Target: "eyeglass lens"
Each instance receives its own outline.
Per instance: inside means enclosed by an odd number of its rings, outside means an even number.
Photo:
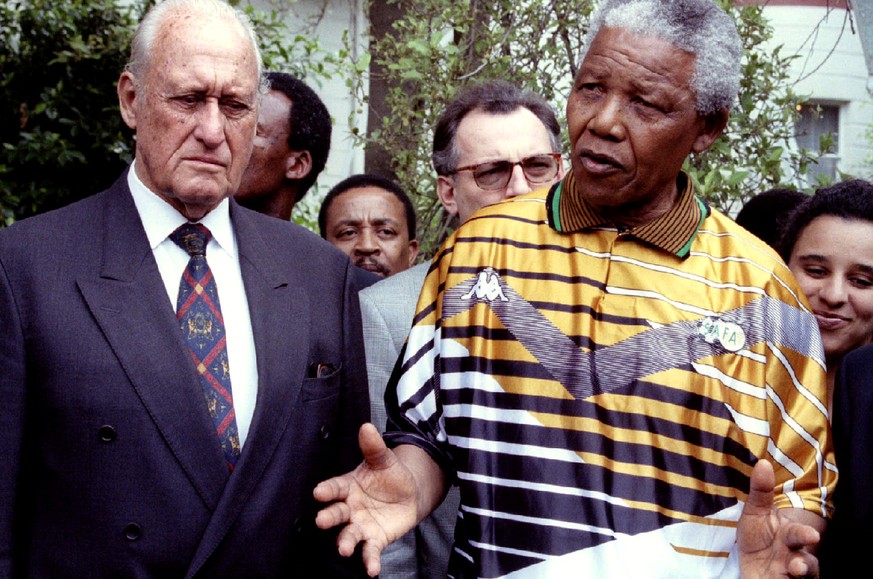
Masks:
[[[548,155],[538,155],[523,159],[517,163],[504,160],[480,164],[473,172],[474,179],[478,186],[484,189],[501,189],[509,183],[515,165],[520,165],[527,180],[531,183],[542,183],[552,180],[558,173],[558,160]]]

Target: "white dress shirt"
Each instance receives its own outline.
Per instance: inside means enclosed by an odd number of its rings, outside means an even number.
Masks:
[[[241,449],[245,443],[254,411],[257,395],[258,378],[256,355],[248,303],[240,267],[237,244],[229,213],[229,200],[225,199],[198,222],[210,230],[212,237],[207,246],[207,261],[216,281],[225,328],[232,394]],[[176,308],[181,277],[189,261],[188,253],[169,239],[169,235],[188,220],[165,200],[149,190],[136,175],[134,161],[128,173],[128,184],[155,258],[172,307]]]

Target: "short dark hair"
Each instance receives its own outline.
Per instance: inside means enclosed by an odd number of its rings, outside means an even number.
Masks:
[[[798,239],[807,226],[818,217],[827,215],[834,216],[849,220],[859,220],[873,222],[873,184],[867,181],[859,179],[854,179],[819,189],[795,209],[789,217],[782,235],[779,246],[779,253],[787,263]]]
[[[735,222],[777,250],[782,229],[788,217],[795,208],[806,199],[807,195],[794,189],[784,188],[774,188],[765,191],[753,197],[746,202],[736,216]]]
[[[410,240],[416,239],[416,214],[412,203],[406,192],[394,181],[375,174],[359,174],[348,177],[334,186],[326,195],[319,210],[318,221],[321,236],[326,239],[327,235],[326,226],[327,213],[330,205],[341,194],[351,189],[370,187],[380,188],[394,195],[403,204],[407,223],[408,235]]]
[[[554,111],[547,101],[535,92],[519,88],[508,82],[500,80],[489,80],[466,89],[447,106],[439,118],[434,131],[432,161],[435,172],[439,175],[447,175],[454,171],[458,162],[458,152],[456,146],[456,138],[458,127],[466,115],[475,110],[480,110],[489,114],[509,114],[521,108],[526,108],[542,122],[549,134],[553,153],[561,153],[560,134],[560,127]]]
[[[290,74],[281,72],[268,72],[266,78],[270,89],[279,91],[287,96],[291,101],[289,124],[290,128],[288,142],[289,149],[297,151],[309,151],[312,161],[312,169],[308,175],[300,180],[300,187],[296,201],[300,201],[324,169],[330,150],[332,127],[330,115],[324,103],[312,89],[299,79]]]

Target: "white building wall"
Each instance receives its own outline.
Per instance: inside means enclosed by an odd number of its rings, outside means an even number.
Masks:
[[[856,25],[854,33],[845,9],[803,6],[791,6],[769,6],[763,9],[774,29],[773,45],[783,45],[783,54],[800,54],[792,64],[792,77],[796,80],[795,90],[798,94],[809,96],[813,101],[840,105],[839,148],[838,170],[854,176],[869,177],[870,168],[864,163],[873,152],[865,134],[873,123],[873,99],[866,89],[868,76],[862,48]]]

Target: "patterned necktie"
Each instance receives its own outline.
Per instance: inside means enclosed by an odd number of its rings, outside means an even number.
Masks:
[[[207,228],[199,224],[188,223],[181,226],[170,235],[170,239],[189,253],[190,259],[181,279],[177,302],[177,316],[199,376],[209,411],[231,472],[234,468],[240,453],[240,444],[233,403],[224,325],[215,281],[206,259],[206,247],[212,236]]]

